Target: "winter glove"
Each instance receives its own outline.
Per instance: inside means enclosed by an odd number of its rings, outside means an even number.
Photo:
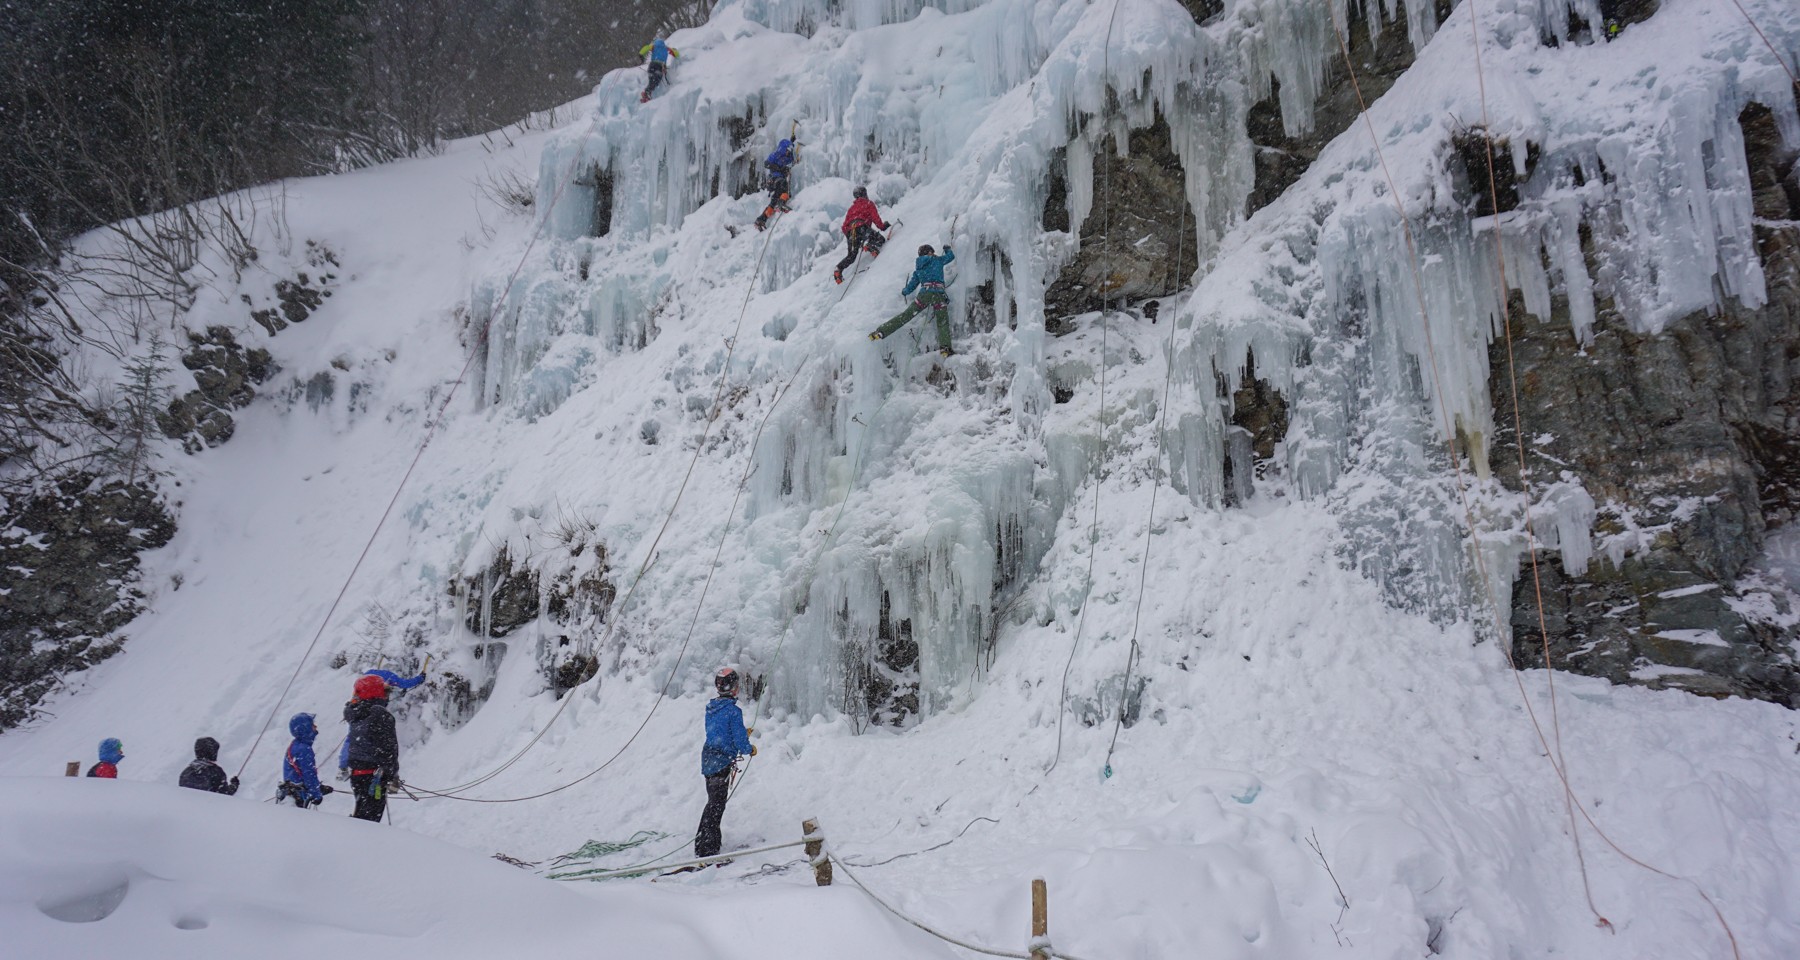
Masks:
[[[337,779],[340,781],[347,781],[350,776],[348,767],[338,767]]]
[[[229,787],[231,792],[234,793],[239,789],[240,777],[234,776],[229,779]]]
[[[333,787],[329,785],[321,785],[320,790],[322,796],[331,794],[335,792]]]
[[[750,748],[750,756],[753,757],[757,755],[757,748],[753,743]]]

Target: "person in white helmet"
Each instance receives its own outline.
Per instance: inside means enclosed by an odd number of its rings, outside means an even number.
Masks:
[[[702,753],[701,773],[705,779],[707,800],[695,838],[694,851],[697,858],[718,854],[722,841],[721,822],[729,795],[731,776],[739,757],[755,755],[756,749],[750,741],[741,710],[735,699],[739,690],[739,677],[734,669],[725,666],[716,673],[714,681],[718,695],[707,704],[705,723],[706,738]]]

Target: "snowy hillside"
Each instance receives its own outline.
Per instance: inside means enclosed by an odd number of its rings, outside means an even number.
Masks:
[[[869,887],[942,930],[1013,952],[1025,948],[1027,881],[1048,879],[1055,947],[1086,957],[1800,956],[1800,722],[1783,706],[1510,668],[1515,579],[1531,547],[1570,575],[1650,550],[1653,534],[1601,525],[1609,492],[1569,468],[1519,491],[1490,476],[1488,451],[1505,442],[1489,349],[1504,336],[1498,241],[1516,305],[1590,345],[1600,301],[1649,339],[1691,313],[1770,303],[1739,116],[1753,104],[1800,150],[1793,84],[1749,19],[1790,64],[1800,49],[1800,10],[1782,0],[1674,0],[1604,44],[1599,6],[1551,0],[1353,8],[1333,0],[922,3],[742,0],[668,39],[681,53],[668,87],[640,106],[641,71],[613,72],[554,129],[458,141],[439,156],[285,185],[287,244],[193,306],[185,327],[229,326],[281,368],[223,446],[164,459],[180,532],[146,561],[148,606],[123,654],[79,676],[39,723],[0,737],[0,774],[44,777],[120,736],[123,778],[173,784],[195,736],[218,737],[228,771],[249,757],[240,806],[273,794],[289,714],[317,713],[323,753],[359,669],[429,667],[431,683],[397,701],[406,780],[427,792],[392,807],[397,828],[540,865],[591,840],[652,839],[593,860],[597,868],[683,858],[701,807],[700,716],[718,665],[745,672],[758,750],[725,817],[727,850],[793,839],[810,816]],[[811,891],[803,863],[778,853],[679,878],[579,884],[609,911],[594,927],[495,917],[521,954],[614,933],[615,916],[656,956],[966,956],[840,889]],[[1059,315],[1046,292],[1145,198],[1114,190],[1120,142],[1165,129],[1184,211],[1174,263],[1199,262],[1152,324],[1129,292],[1103,311]],[[1271,202],[1246,215],[1257,175],[1251,112],[1274,95],[1286,136],[1308,135],[1347,33],[1406,39],[1410,65]],[[38,956],[103,953],[164,919],[130,906],[87,926],[42,920],[52,852],[15,840],[0,871],[0,908]],[[381,834],[379,858],[419,882],[394,908],[465,919],[483,899],[459,884],[430,887],[439,866],[523,910],[571,911],[562,892]],[[285,808],[245,812],[129,786],[131,799],[192,835],[211,816],[242,847],[356,849],[355,824],[275,825]],[[949,290],[957,355],[937,357],[926,318],[875,344],[922,243],[956,249]],[[126,785],[0,783],[26,828],[60,836],[125,811],[90,794]],[[1480,117],[1516,173],[1508,208],[1476,218],[1448,158]],[[495,930],[476,924],[295,939],[295,957],[337,946],[470,957]],[[323,247],[336,259],[330,297],[303,323],[270,332],[247,317]],[[858,183],[897,225],[886,253],[832,282],[841,218]],[[793,130],[802,142],[791,211],[757,233],[761,157]],[[236,956],[242,932],[217,922],[186,940],[157,928],[153,950]],[[1279,393],[1287,429],[1269,442],[1233,418],[1245,390]],[[1776,576],[1740,602],[1792,630],[1791,595]],[[502,170],[536,182],[528,205],[491,188]],[[247,917],[276,880],[245,867]],[[160,875],[157,855],[132,851],[121,870]]]

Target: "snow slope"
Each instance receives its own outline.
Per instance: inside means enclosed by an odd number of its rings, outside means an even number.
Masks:
[[[124,777],[171,784],[195,735],[217,736],[233,769],[275,714],[246,771],[243,805],[272,793],[288,713],[317,712],[328,749],[355,664],[432,662],[440,681],[402,708],[406,780],[463,798],[395,802],[397,827],[530,861],[650,830],[668,838],[597,860],[598,867],[680,854],[700,809],[698,721],[715,665],[730,661],[769,684],[753,712],[760,749],[726,818],[728,847],[791,839],[812,815],[868,884],[943,929],[1011,950],[1024,947],[1026,880],[1049,879],[1054,943],[1089,960],[1105,957],[1730,956],[1726,935],[1694,888],[1632,865],[1566,812],[1548,753],[1565,757],[1574,797],[1625,851],[1710,893],[1748,957],[1800,955],[1800,779],[1793,714],[1770,705],[1619,688],[1583,678],[1510,673],[1490,640],[1435,431],[1438,391],[1472,424],[1486,408],[1487,256],[1467,222],[1433,236],[1432,312],[1452,380],[1427,383],[1392,201],[1362,125],[1349,129],[1289,194],[1243,223],[1244,111],[1278,74],[1289,125],[1303,129],[1341,7],[1264,0],[1199,28],[1175,3],[997,2],[922,9],[910,4],[743,3],[670,40],[685,54],[667,94],[639,109],[636,72],[610,74],[564,130],[452,145],[442,156],[287,186],[292,235],[328,243],[345,266],[332,300],[308,322],[266,339],[290,386],[243,413],[231,444],[168,464],[183,528],[147,566],[154,603],[127,648],[51,706],[56,719],[0,739],[0,773],[42,776],[120,735]],[[1722,210],[1734,202],[1728,155],[1693,142],[1697,123],[1778,91],[1783,80],[1734,9],[1673,0],[1605,47],[1540,46],[1554,3],[1464,4],[1441,26],[1409,13],[1420,60],[1372,111],[1410,214],[1427,222],[1444,186],[1436,158],[1451,115],[1475,113],[1468,17],[1481,15],[1496,128],[1536,131],[1552,158],[1609,150],[1670,161],[1645,178],[1701,174]],[[1067,151],[1072,221],[1094,208],[1100,109],[1110,80],[1134,124],[1168,105],[1206,266],[1171,327],[1089,315],[1062,339],[1042,332],[1042,290],[1077,241],[1038,229],[1051,153]],[[634,908],[661,951],[756,958],[802,930],[830,955],[955,956],[837,889],[821,911],[793,857],[662,880],[596,884],[607,917]],[[130,849],[157,822],[192,835],[228,815],[227,836],[351,851],[362,824],[305,826],[148,786],[20,783],[0,787],[27,813],[7,835],[79,836],[81,823],[121,821],[112,843]],[[602,621],[543,617],[499,640],[468,630],[462,579],[480,576],[503,548],[546,579],[595,573],[598,541],[620,600]],[[1234,379],[1246,345],[1293,400],[1298,428],[1277,470],[1240,507],[1221,507],[1224,432],[1212,372]],[[953,239],[958,357],[933,376],[908,335],[873,346],[863,336],[894,309],[913,245]],[[57,880],[8,853],[8,908],[54,955],[143,929],[179,951],[159,892],[99,923],[63,930],[22,908]],[[899,620],[919,639],[917,714],[883,727],[842,692]],[[795,209],[766,234],[731,235],[763,202],[732,196],[792,119],[804,132]],[[846,290],[828,279],[850,183],[865,182],[901,231]],[[1627,210],[1617,243],[1647,256],[1738,229],[1693,197],[1694,217]],[[439,847],[384,837],[422,886],[394,909],[458,911],[464,868]],[[315,650],[307,648],[467,357],[475,364]],[[1751,263],[1724,248],[1674,288],[1634,287],[1672,311],[1702,288],[1748,295]],[[1519,502],[1480,488],[1492,565],[1510,570],[1523,544]],[[491,166],[540,173],[532,213],[508,213],[478,187]],[[1544,247],[1558,203],[1618,204],[1619,196],[1567,197],[1550,182],[1508,243]],[[592,927],[495,919],[467,929],[545,950]],[[559,701],[546,688],[550,669],[592,651],[600,674]],[[1745,4],[1780,45],[1800,47],[1800,15],[1773,2]],[[235,290],[219,290],[183,322],[247,327]],[[1366,340],[1332,338],[1352,291],[1372,299]],[[290,921],[268,925],[343,946],[389,941]],[[526,918],[565,899],[494,879]],[[442,679],[454,672],[487,695],[467,717]],[[1613,84],[1610,107],[1556,93],[1586,81]],[[749,110],[768,124],[741,145],[720,122]],[[613,178],[612,218],[599,234],[596,164]],[[290,249],[245,286],[254,295],[302,256]],[[1587,908],[1575,837],[1610,932]],[[1671,139],[1721,166],[1692,171]],[[971,290],[990,280],[997,294],[988,319]],[[755,937],[719,933],[764,915]],[[255,914],[248,892],[220,915]],[[124,810],[94,790],[132,790]],[[130,861],[158,873],[153,846]]]

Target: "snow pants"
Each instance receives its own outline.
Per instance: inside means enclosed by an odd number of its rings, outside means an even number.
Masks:
[[[655,91],[665,80],[666,64],[652,60],[648,65],[648,82],[641,98],[646,101],[653,95]]]
[[[883,324],[877,331],[885,339],[905,325],[920,313],[929,308],[933,311],[936,324],[939,345],[944,351],[952,348],[947,295],[941,290],[922,290],[906,309]]]
[[[381,777],[373,772],[365,774],[352,774],[351,782],[355,798],[354,817],[377,823],[381,821],[385,812],[386,802],[385,788]]]
[[[708,857],[718,853],[722,843],[722,818],[729,796],[732,769],[728,767],[718,773],[704,777],[707,799],[695,838],[694,851],[696,857]]]
[[[866,249],[873,255],[878,256],[887,239],[873,224],[863,223],[857,225],[847,236],[847,252],[844,258],[837,263],[835,269],[840,272],[854,264],[861,249]]]
[[[790,198],[788,177],[771,175],[768,184],[768,203],[755,222],[759,228],[765,226],[778,210],[785,211],[789,210],[787,202]]]

